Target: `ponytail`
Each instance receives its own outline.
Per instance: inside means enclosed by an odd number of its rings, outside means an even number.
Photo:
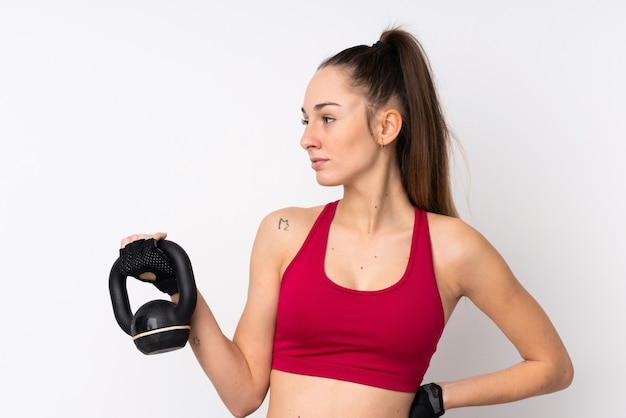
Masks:
[[[399,105],[403,120],[403,124],[397,139],[396,155],[403,185],[411,203],[422,210],[452,216],[458,216],[453,200],[450,181],[448,148],[450,137],[432,78],[430,66],[426,56],[418,40],[408,32],[398,29],[390,29],[383,32],[379,41],[370,47],[363,45],[349,48],[324,61],[319,67],[334,66],[349,69],[353,86],[363,91],[371,106],[368,116],[370,120],[375,111],[394,100]]]

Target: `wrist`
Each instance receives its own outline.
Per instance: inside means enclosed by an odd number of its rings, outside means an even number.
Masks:
[[[454,404],[454,385],[449,382],[439,382],[438,384],[441,388],[442,399],[443,405],[446,411],[452,409],[456,407]]]

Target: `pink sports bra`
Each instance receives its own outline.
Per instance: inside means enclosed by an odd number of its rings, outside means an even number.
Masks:
[[[377,291],[360,291],[340,286],[327,277],[323,268],[329,231],[338,201],[327,204],[316,221],[299,251],[286,270],[282,279],[278,304],[272,368],[287,372],[343,380],[403,392],[416,392],[428,367],[444,328],[443,309],[434,274],[430,239],[426,212],[415,207],[415,219],[410,255],[404,275],[393,286]]]

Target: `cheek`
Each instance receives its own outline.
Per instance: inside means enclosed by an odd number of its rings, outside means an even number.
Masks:
[[[379,146],[367,130],[363,130],[350,138],[349,145],[347,151],[348,154],[353,156],[353,158],[357,158],[368,161],[375,157],[379,151]]]
[[[349,152],[353,152],[358,153],[365,152],[367,153],[372,151],[372,149],[377,148],[376,142],[368,128],[361,123],[359,123],[357,128],[350,130],[340,137],[338,139],[345,149]]]
[[[341,167],[343,170],[345,175],[351,176],[356,174],[359,175],[371,169],[371,167],[375,165],[380,152],[378,148],[372,144],[372,141],[367,138],[364,138],[359,141],[355,141],[341,156]]]

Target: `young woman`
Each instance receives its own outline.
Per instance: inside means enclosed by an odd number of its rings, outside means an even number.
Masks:
[[[246,417],[261,405],[269,391],[268,417],[415,417],[435,417],[452,408],[510,402],[563,389],[573,380],[573,368],[566,349],[544,311],[516,279],[501,256],[476,230],[457,218],[450,190],[448,168],[448,134],[425,56],[416,38],[401,29],[386,30],[374,45],[349,48],[323,62],[308,84],[302,108],[304,131],[300,145],[307,152],[319,185],[344,187],[341,200],[312,208],[283,208],[267,215],[260,225],[251,256],[249,291],[246,305],[232,341],[224,335],[200,292],[191,325],[190,343],[199,362],[233,416]],[[424,385],[423,378],[447,320],[462,296],[467,297],[499,327],[520,353],[521,361],[504,370],[448,382]],[[122,249],[132,241],[166,238],[166,233],[132,235],[122,240]]]

